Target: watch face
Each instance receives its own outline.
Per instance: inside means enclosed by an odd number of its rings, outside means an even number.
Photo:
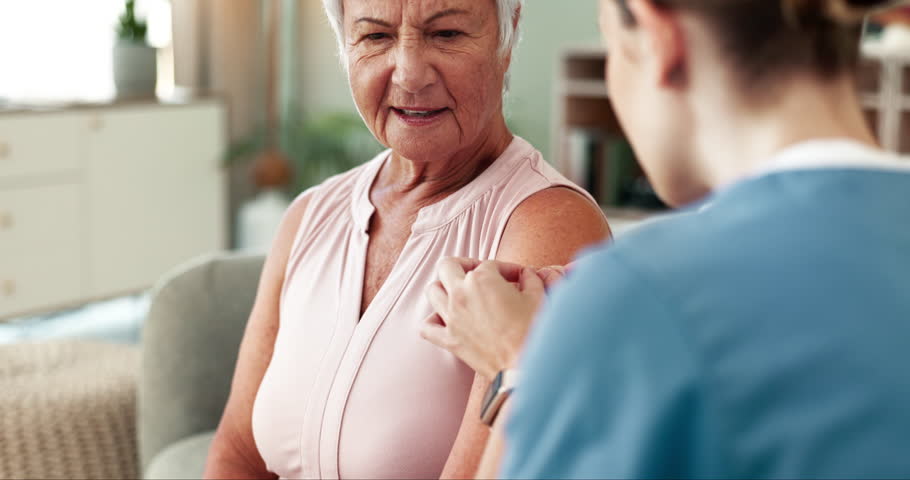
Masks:
[[[495,377],[485,394],[483,401],[483,409],[486,410],[489,406],[493,400],[500,391],[502,387],[503,379],[503,373],[499,372]]]

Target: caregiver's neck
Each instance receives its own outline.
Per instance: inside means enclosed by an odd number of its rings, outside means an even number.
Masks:
[[[865,120],[852,76],[846,74],[823,83],[808,73],[803,78],[781,84],[767,100],[759,104],[714,101],[710,112],[703,110],[698,119],[704,133],[697,141],[698,154],[703,172],[708,172],[707,184],[714,189],[733,183],[759,170],[780,151],[797,144],[817,139],[845,139],[877,147],[877,142]]]
[[[394,152],[380,173],[373,187],[373,194],[400,198],[418,207],[433,204],[456,192],[476,178],[502,155],[513,140],[513,136],[506,125],[504,118],[499,114],[489,128],[485,128],[482,135],[470,145],[453,152],[440,152],[430,158],[419,161],[407,159]]]

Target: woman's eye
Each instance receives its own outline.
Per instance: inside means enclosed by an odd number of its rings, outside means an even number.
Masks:
[[[366,40],[373,41],[377,41],[382,40],[388,37],[388,34],[384,33],[370,33],[372,34],[368,34],[363,37]]]
[[[441,30],[434,34],[437,38],[448,39],[453,39],[461,35],[463,33],[455,30]]]

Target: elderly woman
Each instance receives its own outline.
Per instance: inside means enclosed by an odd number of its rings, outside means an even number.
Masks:
[[[423,294],[440,259],[457,255],[541,265],[564,264],[581,248],[610,234],[601,212],[589,196],[555,172],[532,146],[509,132],[502,113],[502,95],[520,16],[520,0],[326,0],[325,9],[337,32],[356,105],[372,133],[390,150],[360,167],[329,180],[299,196],[287,212],[265,265],[257,298],[242,344],[231,394],[209,454],[205,476],[231,478],[427,478],[472,476],[488,435],[478,416],[483,384],[474,385],[474,372],[451,355],[419,339],[420,326],[433,311]]]
[[[495,477],[504,440],[503,478],[909,478],[907,436],[910,431],[910,300],[905,285],[910,263],[910,228],[904,206],[910,203],[910,165],[879,147],[866,122],[855,87],[861,24],[867,14],[895,2],[888,0],[601,0],[601,29],[611,51],[607,81],[616,111],[660,196],[687,211],[644,226],[588,254],[553,293],[521,353],[527,329],[546,289],[562,272],[552,269],[547,276],[513,265],[463,260],[441,261],[439,281],[427,291],[444,322],[427,321],[425,338],[455,353],[492,382],[484,416],[495,431],[480,478]]]

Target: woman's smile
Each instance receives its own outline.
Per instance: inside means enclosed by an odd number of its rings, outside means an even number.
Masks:
[[[420,127],[429,126],[439,122],[446,113],[450,111],[449,107],[438,109],[434,108],[416,107],[402,108],[392,107],[391,110],[400,121],[406,125],[412,127]]]

